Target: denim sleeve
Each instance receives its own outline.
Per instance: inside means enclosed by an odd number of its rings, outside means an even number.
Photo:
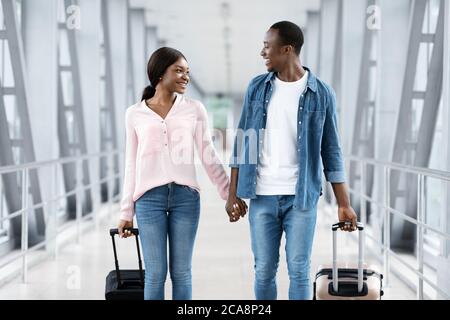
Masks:
[[[321,154],[325,177],[328,182],[333,183],[345,183],[345,170],[343,158],[339,140],[338,125],[336,109],[336,97],[333,89],[329,88],[330,91],[326,100],[326,113],[321,148]]]
[[[237,132],[240,130],[245,130],[247,115],[248,106],[250,99],[251,87],[252,87],[251,83],[250,83],[247,89],[242,108],[240,120],[238,124]],[[242,154],[240,149],[242,148],[242,145],[238,145],[237,133],[235,135],[232,152],[229,163],[229,167],[232,168],[239,168],[238,157],[238,155]]]

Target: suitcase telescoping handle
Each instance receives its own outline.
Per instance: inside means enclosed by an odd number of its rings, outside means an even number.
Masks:
[[[337,256],[337,230],[346,225],[351,225],[351,222],[340,222],[332,225],[333,237],[333,263],[332,274],[333,288],[334,292],[338,292],[338,279]],[[363,288],[363,272],[364,250],[364,241],[363,233],[364,227],[362,223],[358,222],[356,226],[359,232],[358,239],[359,239],[358,268],[358,292],[362,292]]]
[[[118,284],[119,288],[123,285],[122,284],[120,273],[119,264],[118,262],[116,246],[114,236],[119,234],[117,227],[112,229],[110,229],[110,233],[112,240],[114,254],[117,279]],[[143,273],[141,257],[140,252],[139,239],[138,241],[139,230],[135,228],[124,228],[124,230],[130,230],[132,234],[134,234],[136,239],[136,243],[138,259],[140,275],[140,280],[142,288],[144,287],[144,273]]]

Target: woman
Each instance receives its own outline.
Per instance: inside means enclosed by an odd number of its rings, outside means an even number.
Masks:
[[[129,107],[126,112],[126,138],[125,173],[119,227],[120,237],[128,237],[131,233],[123,229],[133,227],[133,216],[135,215],[139,227],[145,265],[146,269],[144,295],[145,300],[164,299],[164,289],[167,272],[167,240],[169,244],[169,266],[173,289],[173,299],[180,300],[192,299],[191,262],[200,211],[200,198],[194,163],[194,145],[196,146],[202,163],[211,181],[215,184],[222,199],[226,200],[228,196],[229,179],[215,151],[209,131],[206,110],[202,103],[183,96],[189,81],[189,66],[183,54],[172,48],[163,47],[154,52],[148,63],[147,70],[150,85],[144,90],[141,102]],[[245,207],[245,203],[240,198],[234,206]],[[237,215],[229,214],[231,221],[238,221]]]

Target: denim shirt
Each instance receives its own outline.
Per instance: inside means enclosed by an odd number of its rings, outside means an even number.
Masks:
[[[294,207],[304,210],[310,210],[315,206],[322,192],[322,163],[326,180],[332,183],[341,183],[345,182],[344,164],[339,140],[335,93],[332,88],[317,78],[309,69],[305,68],[309,73],[306,88],[299,100],[297,119],[291,119],[297,122],[297,145],[299,173],[295,189]],[[239,169],[237,192],[238,197],[246,199],[256,199],[256,183],[257,167],[262,147],[260,137],[263,137],[267,119],[267,109],[274,86],[275,73],[271,72],[256,77],[249,84],[244,100],[241,117],[239,123],[230,160],[230,167]]]

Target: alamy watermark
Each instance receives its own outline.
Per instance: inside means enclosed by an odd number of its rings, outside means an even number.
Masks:
[[[66,275],[68,275],[66,281],[66,288],[69,290],[80,290],[81,288],[81,270],[80,266],[75,265],[71,265],[67,267],[66,271]]]
[[[369,30],[380,30],[381,28],[381,8],[377,5],[372,5],[367,8],[366,12],[368,16],[366,21],[366,25]]]
[[[66,26],[68,30],[77,30],[81,29],[81,10],[80,6],[76,5],[71,5],[66,8],[67,19],[66,17]]]

